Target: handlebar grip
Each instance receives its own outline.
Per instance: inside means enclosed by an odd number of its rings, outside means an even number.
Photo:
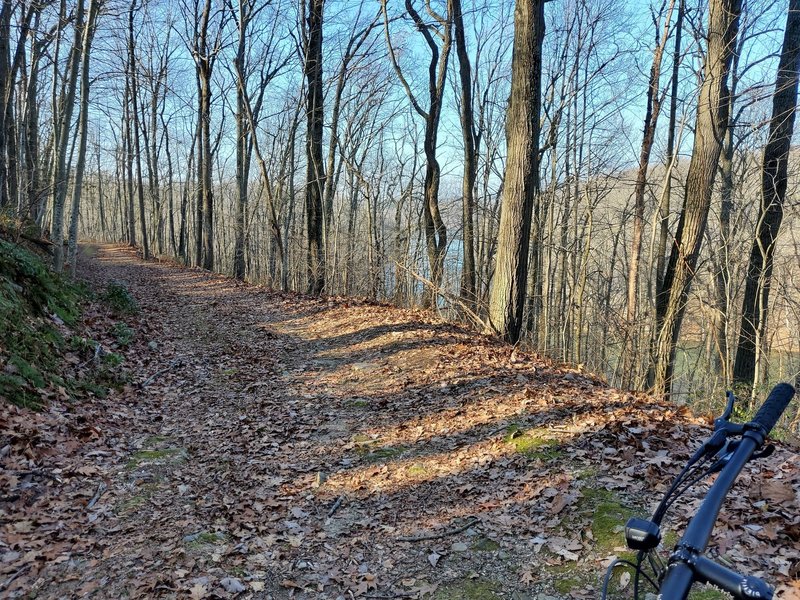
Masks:
[[[795,389],[790,385],[786,383],[779,383],[771,391],[767,399],[761,407],[753,420],[753,423],[760,425],[768,435],[777,422],[793,397],[795,393]]]

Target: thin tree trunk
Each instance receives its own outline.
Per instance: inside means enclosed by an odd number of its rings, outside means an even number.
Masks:
[[[128,45],[130,69],[130,81],[131,107],[133,131],[133,144],[135,152],[137,197],[139,208],[141,239],[144,260],[150,259],[149,239],[147,235],[147,229],[141,159],[140,124],[138,101],[138,69],[136,57],[136,50],[134,32],[134,19],[137,0],[132,0],[129,10],[129,27],[128,31],[129,35]]]
[[[464,169],[462,181],[462,202],[463,258],[461,285],[461,298],[470,309],[474,309],[476,300],[476,276],[474,235],[475,201],[474,194],[477,175],[477,163],[473,108],[471,67],[466,44],[462,5],[461,0],[451,0],[453,4],[453,15],[457,56],[459,65],[459,74],[461,89],[461,127],[464,146]]]
[[[656,251],[656,294],[660,293],[663,286],[663,275],[665,271],[665,266],[669,233],[669,220],[673,166],[675,159],[675,141],[677,114],[679,75],[679,69],[681,61],[681,43],[683,23],[685,11],[685,0],[679,0],[678,14],[676,21],[675,43],[673,54],[667,147],[665,160],[667,167],[665,177],[664,189],[659,206],[659,232],[658,245]]]
[[[243,0],[239,0],[238,9],[238,26],[239,34],[236,55],[234,61],[237,79],[236,100],[236,130],[237,134],[236,161],[237,198],[236,207],[233,277],[242,281],[245,276],[246,265],[245,256],[245,223],[246,219],[249,170],[245,167],[250,165],[246,157],[248,153],[251,132],[248,128],[248,121],[244,104],[245,84],[244,79],[246,75],[245,67],[247,44],[247,31],[250,15],[248,9],[248,3]]]
[[[713,184],[728,123],[728,92],[726,81],[736,41],[741,1],[737,0],[711,0],[709,10],[708,45],[704,68],[704,78],[698,101],[698,109],[692,156],[687,177],[684,205],[675,238],[675,242],[663,280],[663,287],[656,299],[656,334],[651,354],[648,384],[658,396],[669,396],[673,374],[675,352],[686,305],[688,294],[695,272],[709,211]]]
[[[29,215],[39,226],[45,210],[44,201],[46,197],[41,185],[39,159],[39,89],[38,85],[39,77],[39,64],[43,46],[42,42],[34,41],[30,61],[30,75],[26,92],[24,124],[25,134],[24,154],[28,194],[27,199]]]
[[[627,324],[625,358],[623,370],[623,387],[631,388],[633,382],[634,362],[639,353],[636,330],[636,323],[638,308],[639,275],[644,225],[645,197],[648,168],[662,102],[660,86],[661,67],[663,55],[668,39],[672,14],[674,7],[674,0],[670,0],[663,26],[663,30],[659,40],[659,29],[656,30],[656,46],[654,50],[647,92],[647,98],[642,141],[634,192],[634,209],[633,234],[628,275],[627,304],[626,320]]]
[[[53,267],[58,272],[63,271],[64,257],[63,247],[64,227],[64,213],[66,199],[68,172],[66,166],[66,155],[68,147],[68,137],[74,107],[80,57],[81,37],[83,32],[85,11],[84,0],[78,0],[75,15],[75,37],[68,61],[68,71],[65,89],[55,126],[58,130],[58,134],[55,138],[54,152],[53,156],[55,161],[52,176],[53,204],[53,213],[51,227],[51,238],[54,244],[53,249]]]
[[[86,160],[86,152],[88,133],[89,88],[90,84],[89,73],[91,53],[91,46],[95,30],[97,17],[102,0],[89,0],[87,23],[84,28],[82,47],[81,65],[80,102],[78,126],[78,153],[73,190],[68,245],[68,253],[71,276],[75,277],[77,257],[77,241],[81,198]],[[100,174],[98,170],[98,179]]]
[[[775,247],[783,216],[783,206],[786,195],[789,151],[794,127],[798,88],[798,70],[800,66],[800,0],[790,0],[782,52],[777,73],[768,141],[764,153],[761,196],[758,221],[750,255],[745,283],[741,325],[733,374],[735,380],[754,387],[757,370],[757,356],[763,347],[768,311]]]
[[[3,0],[0,9],[0,210],[11,204],[8,187],[9,179],[9,142],[11,135],[9,129],[13,123],[13,116],[6,110],[13,94],[14,81],[11,77],[10,46],[11,17],[14,7],[11,0]]]

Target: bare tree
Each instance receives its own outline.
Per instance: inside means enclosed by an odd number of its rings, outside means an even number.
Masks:
[[[664,274],[662,288],[657,293],[655,338],[651,352],[648,385],[658,395],[669,395],[674,366],[675,351],[689,291],[695,272],[709,212],[713,184],[728,123],[728,98],[727,77],[736,41],[741,0],[711,0],[709,4],[708,43],[703,73],[704,77],[699,96],[692,156],[688,172],[684,202],[671,254]]]
[[[78,124],[78,154],[72,193],[71,215],[68,242],[68,252],[71,276],[75,276],[77,257],[78,225],[80,213],[81,198],[86,160],[86,152],[88,133],[88,117],[89,107],[91,46],[96,26],[97,19],[103,0],[89,0],[87,21],[84,28],[81,55],[80,105]]]
[[[307,116],[307,134],[306,147],[307,165],[306,188],[306,210],[308,245],[307,261],[308,267],[308,292],[313,295],[320,295],[325,287],[325,255],[323,239],[323,193],[325,182],[325,169],[323,161],[323,125],[324,127],[322,57],[324,0],[308,0],[307,14],[304,18],[306,28],[304,32],[304,70],[307,82],[306,110]]]
[[[451,0],[459,70],[460,92],[460,112],[462,136],[464,147],[464,168],[462,182],[463,261],[461,283],[461,297],[469,309],[474,309],[476,300],[476,275],[474,230],[475,216],[475,184],[477,177],[476,135],[474,121],[472,91],[472,71],[467,49],[462,4],[461,0]]]
[[[735,380],[746,384],[754,389],[758,383],[756,365],[763,360],[763,343],[766,331],[773,265],[776,243],[783,218],[783,211],[786,194],[789,153],[794,127],[798,88],[798,71],[800,67],[800,0],[790,0],[788,10],[782,50],[776,79],[768,141],[764,153],[761,181],[761,198],[756,228],[747,270],[742,310],[742,317],[733,375]]]
[[[53,104],[57,111],[54,117],[54,148],[53,152],[54,162],[52,173],[53,212],[51,228],[51,237],[54,243],[53,266],[57,272],[62,272],[64,261],[63,243],[64,231],[64,213],[66,199],[68,174],[66,160],[72,116],[74,110],[75,98],[80,61],[83,29],[85,25],[85,0],[78,0],[75,15],[73,44],[68,57],[68,69],[60,102]],[[62,22],[67,10],[63,1],[60,13]],[[53,86],[55,91],[56,84],[54,76]],[[54,70],[58,69],[56,63]]]
[[[390,36],[387,0],[381,0],[384,14],[384,30],[390,58],[395,71],[415,111],[425,122],[425,133],[423,147],[426,160],[423,211],[423,222],[428,256],[431,272],[430,280],[432,285],[427,288],[423,298],[423,306],[432,307],[442,282],[444,261],[447,248],[447,230],[439,206],[439,193],[441,170],[437,157],[438,134],[447,74],[447,65],[452,43],[452,2],[448,2],[446,15],[442,15],[434,10],[430,2],[426,3],[427,13],[433,22],[427,23],[415,8],[412,0],[405,0],[405,8],[427,45],[430,55],[427,80],[428,102],[427,110],[420,104],[400,66]],[[441,47],[437,44],[436,37],[441,41]]]
[[[497,261],[490,295],[489,312],[490,325],[495,332],[509,341],[517,342],[522,328],[529,257],[530,233],[534,201],[539,187],[539,125],[541,102],[542,45],[544,34],[544,0],[517,0],[515,14],[514,49],[512,63],[512,86],[506,124],[507,148],[508,154],[498,235]]]
[[[656,33],[656,43],[653,53],[653,59],[649,76],[643,134],[634,191],[634,213],[633,232],[628,274],[627,305],[627,346],[625,350],[625,365],[623,369],[624,385],[628,387],[637,385],[633,380],[635,358],[639,353],[635,340],[639,338],[635,330],[636,325],[639,291],[639,278],[645,210],[645,196],[650,156],[655,138],[656,130],[663,99],[660,83],[662,59],[670,33],[672,15],[676,0],[670,0],[667,7],[666,0],[662,0],[658,11],[653,11],[653,21]]]

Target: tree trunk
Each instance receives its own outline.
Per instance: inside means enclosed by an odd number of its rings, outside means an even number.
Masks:
[[[66,199],[68,172],[66,166],[66,155],[68,147],[69,132],[74,105],[80,56],[81,38],[84,25],[84,17],[85,9],[84,0],[78,0],[75,16],[75,37],[68,61],[68,70],[64,93],[55,123],[58,133],[54,138],[55,143],[53,158],[55,162],[52,175],[53,211],[51,230],[51,238],[54,244],[53,249],[53,268],[58,272],[62,272],[64,260],[63,244],[64,230],[64,211]]]
[[[625,365],[623,369],[623,386],[629,388],[633,386],[633,378],[635,357],[640,353],[637,341],[636,323],[638,308],[639,275],[644,225],[645,202],[648,168],[662,102],[660,80],[662,58],[668,39],[674,0],[671,0],[664,20],[663,31],[659,40],[659,26],[656,27],[656,41],[648,84],[645,116],[639,162],[634,190],[634,217],[632,242],[628,276],[627,303],[626,319],[627,323],[625,358]]]
[[[430,54],[427,86],[429,105],[427,112],[421,107],[399,65],[389,34],[389,19],[386,4],[388,0],[382,0],[385,35],[392,65],[416,113],[422,117],[425,123],[423,148],[426,160],[423,209],[422,213],[427,253],[431,272],[430,277],[431,285],[424,290],[423,307],[433,308],[442,283],[447,245],[447,230],[439,208],[440,166],[437,159],[437,139],[447,72],[447,67],[452,41],[452,26],[453,2],[449,0],[447,6],[448,14],[444,17],[431,10],[427,11],[434,21],[433,25],[426,22],[415,9],[412,0],[405,0],[406,10],[427,44]],[[442,40],[441,50],[437,44],[434,35]]]
[[[308,0],[308,7],[304,72],[307,80],[307,96],[306,100],[307,122],[307,141],[306,145],[307,165],[305,198],[308,242],[307,262],[308,274],[308,294],[321,295],[325,287],[325,259],[323,239],[323,192],[325,181],[325,173],[322,144],[324,120],[323,105],[324,82],[322,75],[323,13],[324,0]]]
[[[658,214],[659,230],[658,245],[656,251],[656,271],[655,276],[657,293],[662,289],[669,233],[669,220],[673,164],[675,160],[675,141],[678,97],[679,71],[681,60],[681,43],[683,23],[685,12],[685,0],[679,0],[679,4],[676,27],[671,80],[670,103],[667,146],[666,153],[666,173],[663,193],[660,201]]]
[[[129,10],[129,36],[128,45],[130,69],[130,83],[132,122],[133,128],[133,144],[135,152],[136,176],[136,182],[140,221],[141,240],[144,260],[150,259],[149,240],[147,233],[147,229],[141,159],[140,122],[138,103],[138,70],[134,32],[134,18],[137,0],[132,0]]]
[[[466,45],[465,32],[461,0],[452,0],[456,48],[459,65],[459,73],[461,89],[461,125],[464,148],[464,168],[462,184],[463,261],[461,283],[461,298],[469,308],[474,310],[476,299],[476,276],[474,236],[475,202],[474,192],[477,175],[477,163],[472,94],[471,66]]]
[[[78,126],[78,153],[72,197],[71,214],[68,243],[68,253],[70,269],[70,274],[74,277],[76,272],[78,227],[79,223],[81,197],[86,160],[86,152],[88,132],[89,89],[90,83],[89,72],[91,53],[91,46],[95,30],[97,17],[102,0],[89,0],[87,23],[84,28],[83,37],[81,63],[80,104]],[[101,174],[98,170],[98,179]]]
[[[490,294],[489,309],[490,325],[497,334],[511,342],[516,342],[521,332],[528,267],[531,223],[534,200],[539,188],[539,125],[541,98],[542,45],[544,34],[544,0],[517,0],[515,11],[515,25],[511,81],[511,95],[506,119],[507,159],[498,240],[497,258],[493,283]]]
[[[13,124],[8,118],[8,114],[6,108],[13,94],[14,81],[11,77],[10,48],[11,15],[14,8],[11,0],[3,0],[0,9],[0,209],[3,209],[11,203],[8,187],[9,179],[9,146],[10,134],[9,129]]]
[[[766,325],[775,247],[783,216],[783,206],[786,194],[789,152],[794,127],[798,88],[798,70],[800,66],[800,0],[790,0],[782,52],[777,73],[769,135],[763,158],[761,200],[757,224],[746,275],[741,324],[733,375],[734,380],[751,386],[755,384],[757,355],[762,347]]]
[[[28,216],[40,225],[45,208],[43,200],[47,197],[41,187],[39,156],[39,89],[38,85],[39,77],[39,63],[43,48],[41,42],[34,41],[30,63],[30,75],[26,92],[24,123],[25,133],[25,140],[24,149],[27,191]]]
[[[247,28],[250,16],[245,1],[240,0],[238,8],[238,23],[239,35],[235,60],[236,75],[238,83],[236,93],[236,130],[237,134],[236,157],[236,170],[237,192],[233,277],[242,281],[245,276],[245,224],[247,208],[248,181],[249,173],[245,167],[247,162],[246,157],[249,145],[249,134],[244,104],[244,89],[245,67],[247,44]]]
[[[695,272],[709,211],[713,184],[728,123],[728,92],[726,81],[736,41],[741,0],[711,0],[709,10],[708,45],[705,59],[703,84],[700,91],[692,156],[687,177],[685,197],[673,247],[663,280],[663,286],[656,298],[656,333],[651,353],[648,383],[656,395],[669,396],[673,374],[675,351],[689,291]]]

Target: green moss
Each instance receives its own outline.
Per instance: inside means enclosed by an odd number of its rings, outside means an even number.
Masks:
[[[138,303],[130,293],[125,285],[120,282],[110,282],[107,286],[102,298],[111,309],[118,314],[133,314],[138,313],[139,309]]]
[[[417,477],[426,476],[429,472],[427,468],[421,464],[417,463],[408,467],[407,470],[408,475]]]
[[[661,546],[665,549],[671,551],[679,541],[680,537],[677,533],[671,530],[662,530],[662,539]]]
[[[110,331],[111,335],[113,336],[120,347],[128,347],[135,337],[135,331],[124,322],[118,322],[113,325]]]
[[[116,367],[124,362],[124,358],[120,354],[114,353],[108,353],[103,356],[102,360],[104,365],[111,367]]]
[[[624,526],[628,519],[637,513],[636,509],[625,504],[617,494],[603,488],[586,487],[581,490],[582,497],[577,506],[578,512],[584,515],[588,513],[591,517],[591,529],[594,540],[595,551],[608,552],[614,548],[625,544],[624,533]],[[568,527],[568,523],[563,523],[563,527]]]
[[[77,335],[73,335],[68,338],[67,343],[68,346],[71,350],[79,352],[94,352],[97,342],[91,339],[82,337]]]
[[[581,579],[577,577],[564,577],[554,580],[553,585],[554,590],[559,594],[566,595],[573,591],[573,590],[582,588],[584,585]]]
[[[597,467],[593,466],[588,466],[581,469],[576,472],[575,475],[576,478],[582,480],[587,480],[595,478],[598,474],[599,471]]]
[[[494,552],[500,550],[500,545],[495,541],[491,539],[487,538],[481,537],[474,542],[472,546],[472,550],[480,552]]]
[[[137,511],[139,509],[146,504],[155,493],[158,488],[157,484],[151,483],[140,487],[137,493],[123,500],[116,505],[115,510],[116,514],[125,514]]]
[[[74,395],[93,395],[99,398],[105,398],[108,394],[108,387],[97,381],[93,378],[86,378],[79,381],[72,383],[70,388]]]
[[[436,600],[494,600],[502,598],[497,592],[499,586],[495,581],[478,579],[473,580],[465,579],[440,586],[432,597]]]
[[[9,363],[15,366],[18,370],[19,375],[23,378],[29,381],[37,388],[43,388],[46,384],[45,379],[41,372],[23,358],[17,355],[12,355],[9,360]]]
[[[37,391],[55,382],[61,371],[61,353],[65,345],[60,326],[74,324],[80,313],[80,302],[86,293],[85,289],[51,272],[39,256],[16,244],[0,238],[0,373],[0,396],[16,404],[31,407],[40,406],[41,398]]]
[[[366,408],[370,406],[370,404],[367,400],[361,399],[356,400],[348,401],[347,406],[354,408]]]
[[[515,452],[522,454],[529,458],[549,461],[557,459],[563,454],[559,447],[559,441],[550,437],[547,432],[541,429],[532,429],[524,431],[516,425],[512,424],[508,429],[508,433],[505,439],[506,443],[512,446]]]
[[[716,588],[706,584],[705,588],[692,590],[689,595],[689,600],[727,600],[731,598],[730,595]]]
[[[365,448],[361,448],[360,451],[364,456],[365,459],[370,462],[382,462],[399,456],[406,451],[406,448],[401,446],[397,447],[390,447],[382,447],[371,449]]]
[[[181,462],[185,459],[185,453],[183,449],[179,448],[164,448],[162,449],[154,449],[142,450],[134,453],[126,465],[126,468],[130,470],[135,469],[145,463],[156,462],[168,462],[172,463]]]

